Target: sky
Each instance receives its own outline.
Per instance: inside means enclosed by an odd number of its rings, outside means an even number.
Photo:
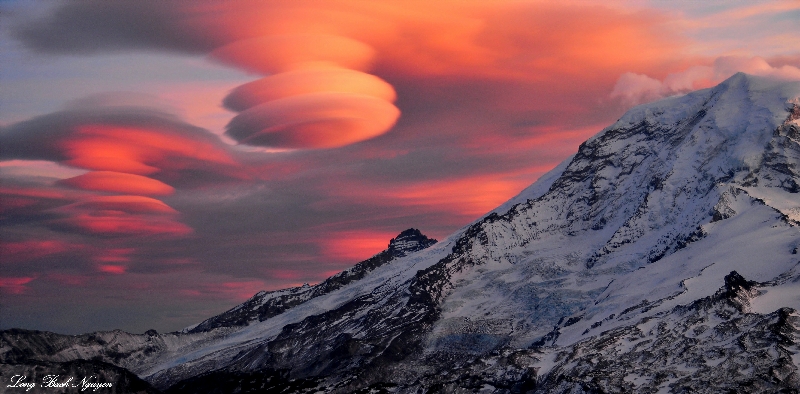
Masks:
[[[16,327],[70,333],[117,329],[133,332],[178,330],[233,307],[258,292],[317,282],[385,249],[390,239],[409,227],[440,240],[509,199],[572,154],[584,140],[608,126],[634,105],[715,85],[738,71],[788,80],[800,79],[800,2],[794,1],[417,1],[207,1],[73,1],[7,1],[0,4],[0,318],[0,328]]]

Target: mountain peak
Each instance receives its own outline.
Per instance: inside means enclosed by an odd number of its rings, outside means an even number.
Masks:
[[[704,117],[716,121],[721,131],[727,133],[734,131],[759,131],[764,127],[772,130],[785,120],[788,103],[800,94],[800,81],[790,81],[767,77],[755,76],[739,72],[716,86],[692,92],[685,95],[674,96],[632,108],[614,124],[605,130],[627,127],[643,122],[653,125],[668,126],[704,110]],[[600,133],[589,140],[592,141],[605,133]]]
[[[390,240],[387,250],[395,257],[402,257],[406,255],[429,247],[438,242],[436,239],[429,238],[420,232],[420,230],[414,228],[410,228],[403,231],[396,237]]]

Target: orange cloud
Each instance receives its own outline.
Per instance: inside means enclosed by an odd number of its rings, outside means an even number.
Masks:
[[[0,139],[5,149],[0,154],[0,159],[43,159],[93,171],[56,182],[56,186],[64,185],[83,190],[73,191],[42,185],[36,195],[28,195],[18,190],[0,190],[4,201],[4,215],[37,216],[57,214],[62,218],[46,221],[53,227],[64,230],[112,236],[150,235],[155,234],[177,236],[189,234],[193,230],[178,221],[177,211],[158,200],[143,196],[165,196],[174,193],[174,187],[166,183],[206,182],[228,178],[239,179],[250,177],[233,157],[227,145],[206,131],[183,123],[173,116],[148,107],[119,105],[97,106],[90,100],[95,107],[83,108],[88,103],[79,103],[73,108],[5,127]],[[115,196],[100,196],[95,192],[123,194]]]
[[[406,75],[447,75],[544,81],[559,75],[571,75],[591,81],[606,71],[651,66],[675,58],[681,44],[676,35],[667,25],[665,16],[652,12],[631,12],[598,5],[577,4],[568,2],[456,2],[408,2],[381,10],[362,10],[392,21],[393,29],[388,33],[373,35],[369,30],[355,31],[352,35],[372,45],[378,52],[378,69]]]
[[[289,148],[324,148],[339,147],[381,135],[395,123],[399,115],[399,110],[389,102],[368,95],[352,93],[322,92],[287,97],[255,106],[243,112],[232,120],[228,126],[228,134],[243,143]]]
[[[263,73],[280,73],[242,86],[234,90],[225,100],[226,106],[243,112],[228,124],[226,133],[241,143],[281,148],[326,148],[339,147],[372,138],[389,130],[399,117],[399,110],[391,103],[395,97],[393,88],[381,79],[371,75],[343,68],[366,69],[375,52],[364,43],[343,37],[324,35],[265,36],[235,42],[212,52],[211,56],[250,70]]]
[[[362,70],[367,69],[374,56],[374,50],[362,42],[345,37],[331,35],[311,34],[297,34],[293,35],[276,35],[239,40],[219,48],[211,52],[210,56],[221,61],[256,73],[269,74],[288,71],[313,65],[329,65]]]
[[[521,180],[507,180],[497,176],[468,178],[447,181],[439,181],[422,183],[394,191],[393,196],[405,205],[435,206],[439,209],[448,209],[453,210],[457,213],[471,217],[477,217],[486,213],[504,202],[524,188],[529,182]],[[452,205],[451,200],[454,195],[462,196],[458,207]]]
[[[303,0],[289,2],[244,0],[222,3],[205,1],[150,3],[140,11],[115,3],[96,5],[101,10],[89,12],[83,6],[66,4],[64,14],[55,14],[45,22],[51,29],[18,28],[21,38],[36,48],[50,51],[54,40],[80,51],[125,48],[129,46],[204,52],[217,61],[269,77],[237,88],[226,100],[227,107],[242,112],[228,127],[228,134],[240,143],[278,148],[331,148],[363,141],[390,131],[399,115],[386,94],[389,90],[380,78],[353,73],[344,81],[341,70],[368,71],[395,81],[422,76],[474,80],[502,80],[530,83],[546,97],[553,91],[580,93],[605,85],[608,90],[618,76],[626,71],[655,69],[661,73],[680,60],[683,43],[668,14],[575,2],[438,1],[368,2],[352,0],[315,1]],[[297,120],[307,108],[285,105],[279,101],[298,95],[336,92],[366,94],[385,100],[384,109],[375,110],[376,105],[365,103],[359,121],[337,119],[320,120],[316,111],[308,120]],[[101,14],[109,21],[124,20],[132,29],[122,32],[94,23],[91,16]],[[325,106],[317,95],[313,106],[340,109],[344,99],[351,108],[356,101],[331,94]],[[72,163],[91,169],[108,165],[101,157],[87,156]],[[135,168],[134,164],[152,165],[136,157],[136,152],[122,152],[131,161],[118,163],[145,174],[148,167]],[[280,107],[281,111],[299,111],[287,120],[266,109],[254,110],[261,105]],[[339,73],[314,73],[314,81],[303,81],[313,73],[292,73],[320,69],[339,69]],[[86,25],[98,31],[96,37],[86,37]],[[566,104],[565,100],[549,99],[547,103]]]
[[[294,70],[274,75],[254,81],[236,88],[225,98],[224,105],[228,108],[235,111],[242,111],[263,103],[291,96],[322,92],[356,93],[375,97],[388,102],[394,102],[396,94],[392,86],[378,77],[358,71],[340,68],[315,68],[311,69]]]
[[[341,79],[342,68],[366,69],[373,57],[377,74],[488,79],[520,80],[541,91],[581,92],[601,84],[611,85],[615,77],[626,70],[659,67],[673,62],[681,45],[660,14],[649,12],[628,12],[608,7],[579,4],[470,2],[445,2],[432,5],[428,2],[370,3],[340,1],[323,4],[302,2],[250,4],[248,11],[269,21],[255,24],[254,16],[245,15],[234,7],[212,25],[241,39],[211,52],[211,56],[247,70],[274,75],[237,88],[225,100],[226,107],[243,112],[229,123],[227,134],[241,143],[282,148],[327,148],[343,146],[381,135],[393,127],[399,114],[389,105],[369,105],[356,109],[354,101],[338,95],[314,96],[318,92],[366,93],[393,102],[383,92],[390,92],[378,77]],[[361,115],[357,121],[338,113],[344,105]],[[569,104],[551,96],[544,105],[556,106]],[[271,12],[284,16],[279,22],[269,16]],[[317,69],[338,69],[337,74]],[[302,99],[293,96],[310,95]]]
[[[82,175],[60,181],[60,183],[85,190],[89,190],[113,192],[128,194],[155,196],[162,196],[174,193],[174,188],[162,182],[146,177],[132,174],[108,171],[93,171]]]

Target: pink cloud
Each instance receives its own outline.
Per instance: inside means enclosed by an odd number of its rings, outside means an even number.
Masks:
[[[95,256],[94,260],[101,263],[119,263],[128,262],[132,259],[128,256],[136,250],[133,248],[113,248],[102,251],[102,254]]]
[[[119,265],[105,264],[103,264],[98,266],[98,271],[104,273],[113,274],[117,275],[125,273],[127,269],[125,266]]]
[[[345,231],[328,234],[323,244],[324,252],[325,256],[333,261],[352,264],[356,262],[364,260],[386,249],[389,240],[396,235],[395,233],[367,231]]]
[[[161,196],[173,194],[175,189],[164,183],[154,179],[138,175],[132,174],[109,171],[93,171],[82,175],[60,181],[63,184],[86,190],[104,191],[131,194],[151,196]]]
[[[18,242],[9,242],[5,241],[0,244],[0,261],[5,264],[30,260],[39,259],[48,256],[60,254],[80,247],[61,240],[26,240]]]
[[[25,293],[28,289],[27,284],[37,278],[35,277],[0,277],[0,290],[12,294],[21,294]]]

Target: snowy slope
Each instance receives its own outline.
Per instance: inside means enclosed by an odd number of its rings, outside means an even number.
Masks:
[[[446,346],[450,333],[475,332],[488,346],[487,336],[494,336],[493,343],[509,341],[512,346],[525,347],[540,339],[560,322],[571,321],[570,327],[560,330],[559,345],[568,345],[593,334],[591,326],[646,299],[652,304],[682,294],[672,302],[688,302],[713,293],[730,271],[736,270],[752,280],[767,281],[792,268],[799,261],[791,255],[799,239],[796,224],[781,217],[781,213],[789,217],[800,204],[796,188],[798,154],[797,142],[775,131],[780,127],[788,134],[798,119],[788,120],[789,100],[797,95],[797,84],[765,81],[739,74],[716,88],[635,108],[613,125],[585,143],[547,193],[494,218],[490,217],[480,226],[487,242],[475,246],[470,257],[484,264],[454,276],[455,288],[443,304],[444,315],[435,332],[434,346]],[[770,146],[781,146],[791,166],[771,166]],[[724,221],[714,220],[717,215],[734,215]]]
[[[369,387],[377,391],[414,392],[421,390],[508,392],[590,392],[773,391],[800,386],[798,340],[800,296],[800,84],[737,74],[716,87],[635,107],[615,123],[581,145],[577,153],[514,198],[436,245],[353,268],[317,290],[307,287],[258,294],[248,302],[186,331],[158,336],[163,344],[142,352],[143,339],[133,336],[122,346],[137,359],[116,361],[160,388],[173,387],[173,392],[192,392],[199,387],[224,387],[230,381],[245,381],[261,389],[277,382],[304,390],[348,392]],[[57,360],[108,352],[94,341],[89,352],[85,343],[63,345]],[[20,334],[0,346],[0,356],[31,344]],[[724,389],[708,386],[724,380]]]

